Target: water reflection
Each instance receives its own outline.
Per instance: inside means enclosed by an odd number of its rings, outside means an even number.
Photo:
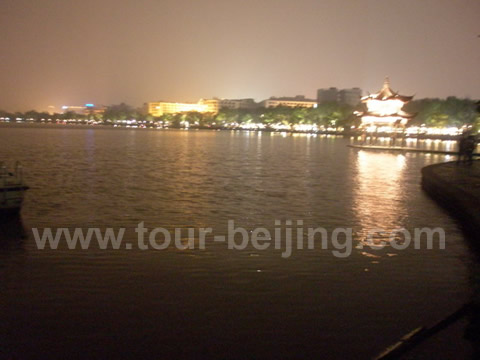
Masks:
[[[19,214],[2,214],[0,217],[0,240],[4,245],[6,242],[20,240],[26,237],[26,233],[23,225],[22,220]]]
[[[419,194],[420,167],[444,158],[411,153],[407,156],[362,152],[346,147],[348,140],[331,136],[285,136],[281,134],[201,131],[143,131],[104,129],[94,130],[95,142],[87,142],[86,130],[78,128],[68,130],[68,142],[62,143],[63,129],[12,129],[0,132],[0,152],[3,158],[17,158],[25,164],[30,188],[22,211],[29,239],[8,241],[10,247],[0,249],[0,305],[7,304],[0,312],[0,344],[0,359],[6,344],[22,358],[53,358],[73,354],[80,344],[91,344],[84,357],[123,359],[137,348],[136,358],[197,358],[204,346],[217,358],[268,358],[278,353],[284,358],[369,358],[414,327],[435,321],[464,303],[462,295],[468,292],[462,260],[466,256],[460,232],[450,232],[448,251],[406,252],[385,261],[389,250],[374,252],[366,248],[343,260],[332,255],[331,248],[296,251],[286,260],[272,248],[259,252],[229,250],[227,246],[208,237],[206,251],[104,250],[65,250],[38,250],[30,228],[82,227],[127,228],[125,242],[137,243],[133,227],[143,220],[147,227],[182,228],[183,243],[187,241],[186,227],[212,227],[215,235],[226,235],[227,219],[235,219],[235,226],[253,229],[262,225],[272,230],[273,219],[303,219],[306,227],[351,227],[365,231],[374,226],[393,228],[408,224],[457,229],[444,212]],[[101,344],[101,354],[93,354],[97,344]]]
[[[0,268],[6,266],[7,260],[12,254],[16,254],[23,251],[24,241],[27,237],[27,234],[20,215],[5,215],[1,214],[0,217]]]
[[[359,151],[357,155],[357,182],[354,188],[354,210],[359,226],[357,234],[359,241],[366,245],[368,233],[377,229],[385,231],[386,233],[379,232],[374,236],[374,241],[387,241],[389,236],[387,233],[393,230],[401,227],[403,214],[407,213],[403,203],[405,186],[401,186],[404,180],[404,172],[406,165],[406,158],[403,154],[381,153]]]

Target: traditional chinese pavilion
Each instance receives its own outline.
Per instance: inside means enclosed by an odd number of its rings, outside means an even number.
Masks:
[[[369,94],[361,99],[362,103],[366,105],[366,110],[354,113],[361,118],[361,127],[365,128],[366,127],[404,127],[414,115],[407,113],[402,110],[403,106],[411,100],[414,96],[408,96],[400,95],[391,89],[388,77],[387,77],[381,90],[374,94]]]

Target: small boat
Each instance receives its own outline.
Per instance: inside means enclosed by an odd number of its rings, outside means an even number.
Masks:
[[[23,182],[23,170],[21,165],[17,160],[13,172],[9,171],[4,163],[0,161],[0,214],[18,214],[21,208],[25,191],[30,188]]]

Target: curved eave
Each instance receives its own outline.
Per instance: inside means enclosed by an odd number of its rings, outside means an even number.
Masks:
[[[399,95],[395,95],[395,99],[397,99],[401,100],[405,102],[408,102],[413,99],[413,96]]]
[[[404,113],[400,113],[381,115],[377,114],[368,112],[363,112],[365,113],[360,113],[354,114],[360,117],[367,116],[369,116],[381,118],[394,117],[411,119],[411,118],[415,117],[415,114]]]
[[[398,94],[391,95],[393,96],[384,97],[380,94],[372,94],[374,95],[369,95],[362,98],[361,99],[362,102],[365,103],[369,100],[378,100],[382,101],[393,100],[400,100],[405,103],[408,102],[413,99],[413,96],[397,95]]]

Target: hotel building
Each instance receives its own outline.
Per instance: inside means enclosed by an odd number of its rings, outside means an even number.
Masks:
[[[188,103],[166,102],[158,101],[160,102],[148,102],[148,113],[155,117],[159,117],[165,114],[172,114],[184,112],[190,112],[211,113],[215,114],[218,113],[219,105],[219,99],[202,99],[195,103]]]

